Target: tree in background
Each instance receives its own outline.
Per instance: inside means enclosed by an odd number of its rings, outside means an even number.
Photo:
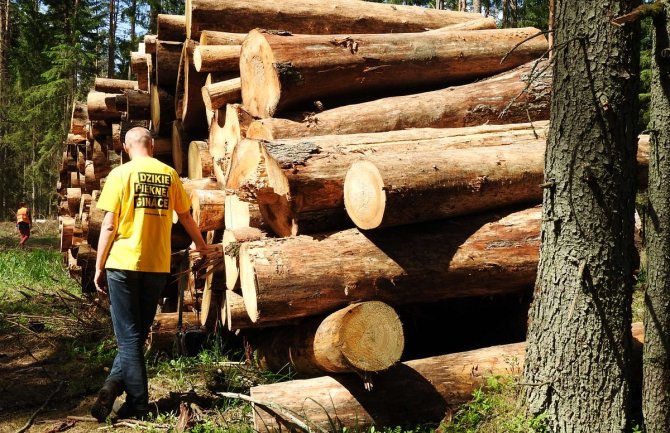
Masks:
[[[555,45],[560,48],[554,54],[551,124],[546,152],[545,175],[548,187],[544,194],[541,255],[533,303],[530,312],[524,380],[527,386],[527,402],[531,415],[545,414],[549,432],[627,432],[631,423],[631,307],[634,263],[633,222],[636,189],[637,109],[639,50],[639,34],[611,25],[611,18],[631,11],[632,2],[621,0],[609,2],[607,8],[598,0],[566,1],[556,2]]]

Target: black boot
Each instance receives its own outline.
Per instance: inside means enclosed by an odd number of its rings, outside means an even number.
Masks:
[[[115,400],[122,392],[122,385],[115,381],[106,381],[98,393],[97,398],[91,409],[91,415],[99,421],[97,422],[104,422],[111,412]]]

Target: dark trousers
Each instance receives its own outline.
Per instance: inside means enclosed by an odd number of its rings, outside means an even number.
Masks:
[[[107,269],[107,277],[113,325],[118,347],[118,351],[113,363],[112,368],[107,380],[119,383],[126,392],[126,402],[137,410],[148,410],[148,385],[146,367],[144,357],[144,344],[155,316],[160,294],[168,282],[169,274],[121,270]]]
[[[17,224],[20,236],[20,240],[19,245],[23,246],[30,236],[30,226],[28,223],[24,222],[19,222]]]

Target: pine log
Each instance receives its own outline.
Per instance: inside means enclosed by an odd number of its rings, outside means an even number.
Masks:
[[[132,72],[136,75],[138,84],[138,89],[144,91],[150,91],[149,64],[150,56],[144,53],[136,52],[131,52],[130,57],[130,63]]]
[[[112,128],[111,123],[104,121],[91,121],[89,125],[89,139],[93,139],[102,141],[108,136],[112,136]]]
[[[88,244],[90,244],[92,248],[97,249],[99,240],[100,232],[105,212],[97,207],[97,199],[92,201],[90,206],[89,219],[88,231],[87,240]]]
[[[531,76],[535,61],[509,72],[470,84],[411,95],[393,97],[331,109],[294,120],[268,118],[253,122],[248,128],[247,137],[267,140],[325,135],[335,135],[391,131],[412,128],[440,128],[474,126],[487,123],[496,124],[506,124],[549,119],[551,76],[544,62],[537,63],[536,70]]]
[[[208,126],[207,120],[206,109],[202,96],[202,88],[205,84],[207,79],[207,73],[201,73],[196,70],[194,62],[194,51],[197,47],[197,43],[189,40],[185,43],[184,48],[181,73],[183,74],[183,104],[181,113],[177,113],[177,117],[181,119],[186,130],[193,133],[206,134]]]
[[[540,155],[540,173],[542,163],[541,159],[548,122],[538,122],[534,124],[492,125],[465,128],[427,129],[414,129],[381,133],[358,134],[335,136],[311,137],[307,139],[288,139],[269,142],[243,140],[236,146],[231,159],[227,188],[237,190],[243,200],[256,202],[266,222],[278,236],[286,236],[299,233],[312,233],[336,229],[351,224],[344,209],[344,181],[346,173],[352,163],[368,155],[422,155],[426,152],[453,152],[456,148],[468,153],[472,147],[524,145],[534,143]],[[533,182],[522,184],[535,194],[541,194],[541,189],[537,185],[543,181]],[[435,171],[431,162],[431,175]]]
[[[157,40],[156,47],[156,62],[155,66],[156,80],[156,84],[160,87],[168,89],[174,89],[177,82],[182,51],[183,46],[183,42],[172,42]]]
[[[236,194],[228,193],[225,202],[225,227],[231,229],[244,228],[248,227],[257,228],[264,232],[269,232],[270,228],[262,215],[258,204],[240,200]]]
[[[87,194],[82,194],[80,203],[80,207],[78,213],[80,215],[91,212],[90,211],[90,207],[92,202],[92,194],[91,194],[85,193]]]
[[[377,376],[373,380],[374,386],[371,391],[365,390],[359,378],[353,375],[345,376],[328,376],[252,387],[250,394],[253,399],[263,402],[270,402],[295,415],[315,430],[319,428],[328,429],[335,424],[338,428],[365,429],[370,425],[383,426],[410,425],[431,423],[436,424],[461,404],[471,400],[473,391],[485,385],[489,378],[499,376],[520,376],[524,364],[526,343],[514,343],[404,362]],[[260,432],[274,432],[284,428],[289,432],[293,427],[285,419],[281,419],[262,405],[254,405],[254,428]],[[643,326],[639,322],[632,325],[636,363],[640,363],[644,333]],[[633,378],[635,383],[641,382],[641,375]]]
[[[436,222],[363,233],[353,229],[314,238],[303,236],[281,239],[269,239],[243,244],[240,249],[240,283],[247,311],[253,322],[259,324],[326,313],[355,301],[379,300],[393,306],[409,303],[432,302],[447,298],[482,296],[520,291],[533,286],[539,254],[541,209],[533,208],[499,217],[491,214]]]
[[[97,77],[95,77],[94,90],[98,92],[109,93],[121,94],[128,90],[136,90],[138,87],[138,81]]]
[[[112,147],[115,152],[120,153],[123,151],[123,144],[124,138],[122,135],[122,129],[120,123],[112,123],[112,143],[113,143]]]
[[[197,224],[201,232],[213,230],[221,230],[225,228],[225,222],[224,207],[226,192],[219,190],[194,190],[190,197],[193,210],[193,217]]]
[[[204,85],[202,89],[202,97],[206,110],[207,122],[210,128],[209,134],[212,135],[211,127],[213,126],[213,121],[216,116],[219,109],[215,109],[208,105],[210,102],[208,94],[205,89],[211,85],[232,79],[239,78],[239,74],[235,72],[214,72],[208,74]],[[239,103],[241,102],[241,92],[240,95],[234,102]],[[225,105],[219,108],[224,108],[223,109],[223,118],[225,118]]]
[[[430,30],[427,32],[444,32],[448,31],[471,30],[469,31],[479,30],[496,29],[497,25],[495,19],[492,17],[486,17],[477,19],[456,24],[449,25],[438,29]]]
[[[178,313],[158,313],[155,317],[148,340],[150,349],[156,351],[166,350],[167,351],[171,350],[176,340],[178,317]],[[183,329],[201,327],[196,312],[184,312],[182,316]]]
[[[444,85],[489,76],[509,70],[541,56],[548,49],[545,37],[536,37],[522,43],[540,31],[533,28],[427,33],[339,36],[319,35],[283,35],[254,30],[249,33],[242,46],[240,61],[243,106],[255,117],[268,117],[291,106],[321,98],[365,93],[374,90],[391,89],[395,90]],[[315,49],[319,52],[318,61],[314,60]]]
[[[173,166],[179,175],[188,175],[188,156],[189,144],[191,140],[188,134],[183,128],[181,120],[174,120],[172,123],[171,147]]]
[[[94,166],[96,179],[100,179],[106,177],[111,169],[111,165],[110,161],[108,157],[108,151],[107,146],[104,142],[100,142],[96,140],[92,142],[92,159]]]
[[[126,120],[151,120],[151,95],[147,92],[139,90],[125,91],[126,101],[126,112],[125,116]]]
[[[225,294],[225,304],[226,304],[224,313],[226,318],[225,323],[228,330],[235,331],[242,329],[246,329],[259,328],[259,325],[253,323],[247,313],[243,298],[241,295],[233,291],[228,290]],[[281,321],[264,323],[263,326],[270,326],[275,327],[297,325],[300,323],[295,320],[283,320]]]
[[[191,179],[199,179],[209,177],[214,177],[213,166],[213,160],[208,148],[207,142],[201,141],[192,141],[189,146],[188,155],[188,177]]]
[[[186,38],[186,18],[182,15],[176,15],[158,14],[157,19],[157,37],[159,40],[166,41],[183,42]]]
[[[63,216],[59,218],[60,225],[60,251],[63,252],[67,251],[68,249],[72,247],[73,243],[75,224],[75,218],[70,216]],[[68,212],[70,212],[69,215],[75,215],[71,211],[73,206],[69,206]],[[68,198],[68,205],[70,203]]]
[[[78,246],[77,261],[77,265],[81,271],[81,283],[82,293],[92,293],[96,291],[94,279],[97,257],[97,252],[89,245],[85,243]]]
[[[200,179],[183,179],[183,186],[188,196],[191,197],[196,190],[218,190],[220,189],[216,181],[211,178],[204,178]]]
[[[76,150],[77,154],[77,170],[81,175],[85,175],[86,165],[86,160],[84,152],[82,152],[78,150]]]
[[[153,140],[153,157],[169,156],[173,155],[172,154],[172,141],[171,137],[155,137]]]
[[[82,188],[76,187],[67,188],[67,196],[68,204],[70,215],[76,215],[80,207],[81,200],[82,194]]]
[[[85,176],[85,190],[89,192],[96,190],[101,190],[100,181],[101,176],[95,172],[95,166],[92,160],[86,161]]]
[[[224,254],[225,285],[227,290],[236,290],[240,289],[239,278],[239,253],[240,247],[243,243],[256,241],[265,239],[266,235],[260,229],[251,227],[239,227],[241,228],[231,229],[227,228],[224,232],[222,242],[222,246]]]
[[[195,69],[199,72],[229,72],[238,71],[240,66],[240,53],[241,45],[206,45],[204,46],[198,46],[194,51],[193,57]]]
[[[144,40],[145,48],[145,52],[148,54],[156,54],[157,50],[157,48],[158,40],[156,35],[145,35]]]
[[[81,188],[82,186],[83,176],[80,175],[79,172],[71,172],[70,175],[70,188]]]
[[[201,326],[209,331],[213,331],[220,316],[221,306],[224,294],[223,290],[214,290],[213,286],[206,283],[203,292],[200,310],[200,322]],[[216,278],[213,274],[209,277]]]
[[[241,139],[245,137],[247,129],[253,120],[253,118],[240,104],[227,104],[225,112],[225,120],[222,127],[219,127],[221,120],[217,118],[218,125],[213,125],[210,129],[210,134],[209,149],[215,163],[214,168],[215,174],[217,181],[223,185],[227,185],[227,179],[231,164],[231,158],[233,151]]]
[[[171,124],[175,119],[175,102],[174,97],[171,92],[159,87],[156,84],[152,84],[151,99],[151,111],[152,131],[157,134],[162,133],[168,133],[171,129]]]
[[[257,350],[260,364],[271,371],[276,372],[285,371],[287,365],[302,376],[316,376],[324,373],[367,372],[378,372],[386,370],[399,361],[404,348],[404,336],[401,322],[393,308],[381,302],[373,301],[350,305],[329,315],[325,318],[312,320],[298,326],[274,330],[264,334],[252,344]]]
[[[209,110],[219,109],[227,105],[241,102],[241,81],[239,77],[228,80],[205,85],[202,89],[202,95],[205,106]]]
[[[279,29],[296,33],[317,34],[352,33],[418,32],[481,18],[481,14],[476,14],[429,9],[418,7],[369,3],[357,0],[339,0],[326,3],[318,0],[285,0],[275,3],[259,0],[232,0],[224,3],[217,0],[186,0],[186,20],[187,38],[198,39],[203,30],[208,30],[245,33],[256,27]]]
[[[71,216],[69,212],[69,209],[68,202],[66,199],[64,200],[59,201],[58,210],[58,215],[59,217],[64,216]]]
[[[106,93],[95,91],[89,91],[87,98],[87,108],[89,119],[94,120],[105,120],[113,122],[120,120],[122,114],[119,108],[121,102],[125,102],[123,95],[110,93]]]
[[[247,33],[234,33],[213,31],[207,30],[203,30],[200,35],[199,42],[201,46],[206,45],[241,45],[244,39],[247,35]]]
[[[70,134],[80,135],[86,137],[87,135],[87,131],[86,126],[89,120],[88,117],[87,106],[84,102],[75,101],[73,105],[70,126]]]

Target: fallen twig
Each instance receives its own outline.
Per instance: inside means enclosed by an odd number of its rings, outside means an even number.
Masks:
[[[65,382],[60,382],[59,386],[51,393],[45,401],[31,416],[27,421],[25,425],[15,432],[17,433],[23,433],[31,427],[37,416],[48,404],[55,395],[61,391],[65,384]]]

